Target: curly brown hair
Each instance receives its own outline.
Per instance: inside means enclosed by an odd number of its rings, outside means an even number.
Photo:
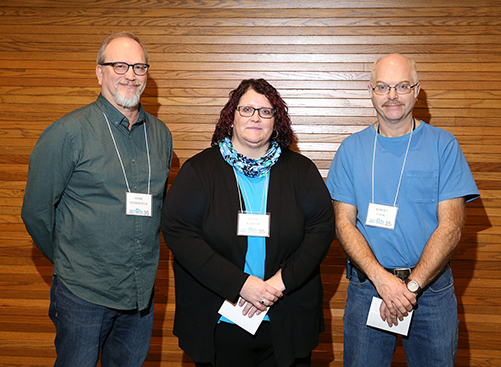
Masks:
[[[211,143],[212,146],[216,145],[227,137],[231,138],[233,133],[232,126],[234,119],[234,115],[241,97],[250,89],[266,97],[276,111],[274,125],[274,130],[271,139],[276,140],[281,148],[289,148],[292,144],[294,136],[291,126],[291,121],[288,112],[288,108],[285,102],[281,97],[278,91],[264,79],[248,79],[242,81],[238,87],[229,93],[229,99],[221,111],[219,119],[216,124]]]

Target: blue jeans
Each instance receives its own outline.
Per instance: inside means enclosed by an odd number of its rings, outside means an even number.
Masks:
[[[403,345],[408,367],[453,367],[457,351],[458,335],[457,301],[455,296],[451,269],[447,267],[446,271],[426,288],[418,299],[407,337],[403,337]],[[373,284],[368,280],[360,282],[355,268],[352,274],[348,288],[348,297],[346,303],[344,317],[344,348],[343,365],[352,367],[369,366],[379,367],[390,366],[396,348],[397,334],[392,333],[366,326],[368,313],[373,296],[379,297]]]
[[[49,309],[49,315],[56,328],[55,346],[57,352],[56,367],[95,367],[101,354],[101,367],[141,367],[148,353],[152,331],[153,321],[153,300],[152,298],[150,309],[145,312],[116,310],[86,302],[69,291],[57,277],[53,275],[53,280],[50,292],[51,303]]]

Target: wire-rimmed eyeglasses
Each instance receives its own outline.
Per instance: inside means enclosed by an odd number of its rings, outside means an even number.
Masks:
[[[123,62],[109,62],[107,63],[103,63],[100,65],[105,66],[112,66],[115,73],[119,75],[123,75],[127,73],[130,67],[132,67],[132,69],[135,75],[139,76],[143,76],[147,74],[150,65],[142,63],[130,64]]]
[[[400,83],[394,86],[390,86],[386,84],[378,84],[372,88],[375,94],[380,95],[386,95],[390,93],[391,89],[394,89],[396,94],[409,94],[412,90],[412,89],[418,85],[418,83],[411,85],[408,83]]]
[[[265,107],[259,108],[255,108],[251,106],[240,106],[236,108],[238,109],[237,110],[242,117],[250,117],[254,115],[255,111],[258,111],[259,116],[264,119],[268,119],[272,118],[275,114],[276,110],[272,108]]]

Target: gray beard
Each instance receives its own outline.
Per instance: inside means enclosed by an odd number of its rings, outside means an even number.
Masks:
[[[120,106],[126,108],[133,108],[139,105],[140,99],[141,96],[139,92],[137,93],[132,97],[128,98],[124,96],[120,93],[119,92],[115,94],[115,102]]]

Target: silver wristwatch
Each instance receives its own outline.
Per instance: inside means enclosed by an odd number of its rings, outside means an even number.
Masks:
[[[408,278],[405,282],[408,290],[413,293],[418,294],[421,292],[421,289],[418,283],[414,280],[412,280]]]

